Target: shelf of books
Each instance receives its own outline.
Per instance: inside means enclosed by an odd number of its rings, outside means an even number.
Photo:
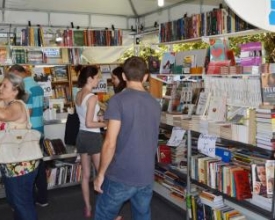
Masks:
[[[204,42],[209,43],[211,39],[220,38],[226,38],[243,36],[260,34],[262,33],[266,33],[267,31],[259,29],[251,29],[247,30],[243,30],[238,32],[224,33],[222,34],[208,35],[197,37],[187,39],[183,39],[166,42],[154,43],[151,45],[159,45],[159,46],[163,45],[167,45],[180,44],[196,42],[200,41]]]
[[[195,191],[199,192],[201,189],[206,190],[217,196],[221,196],[224,204],[222,207],[210,206],[216,210],[230,206],[227,211],[237,209],[238,215],[251,216],[255,216],[248,219],[272,219],[272,200],[273,192],[271,188],[267,197],[267,185],[264,192],[254,184],[258,184],[256,174],[257,170],[256,166],[265,167],[261,170],[265,172],[263,182],[268,180],[264,178],[273,178],[274,168],[273,151],[267,151],[251,145],[239,142],[235,142],[220,144],[216,143],[215,150],[215,156],[211,157],[207,154],[203,154],[198,150],[200,142],[197,131],[195,136],[191,138],[192,142],[192,148],[187,150],[192,150],[192,155],[189,159],[191,164],[190,177],[187,174],[187,178],[191,178],[191,184],[197,186],[197,190],[192,189],[188,195],[194,196]],[[186,179],[183,172],[171,167],[175,167],[178,163],[171,160],[171,151],[168,147],[160,148],[161,144],[158,149],[164,155],[161,162],[166,162],[165,166],[162,164],[156,167],[156,181],[171,191],[171,180],[174,184],[175,178],[180,177]],[[171,130],[171,125],[164,125],[160,128]],[[169,181],[161,182],[166,179],[165,172],[169,172]],[[195,209],[198,214],[197,206],[191,205],[191,209]],[[181,157],[180,161],[183,165],[184,160]],[[213,139],[217,136],[209,135]],[[180,149],[179,152],[185,152],[185,150]],[[211,212],[211,216],[216,213]],[[183,121],[182,119],[176,119]]]
[[[76,157],[79,155],[76,153],[68,153],[64,154],[58,155],[47,156],[43,157],[44,162],[45,161],[49,161],[59,159],[63,159]]]
[[[225,8],[221,7],[219,8],[214,8],[213,10],[197,14],[193,14],[189,16],[187,14],[181,18],[177,19],[177,20],[165,22],[160,24],[159,35],[160,43],[164,43],[168,44],[173,43],[181,43],[188,42],[194,40],[200,40],[205,37],[210,38],[217,36],[218,37],[222,37],[239,36],[238,33],[244,31],[241,35],[246,35],[250,33],[254,34],[255,30],[249,31],[254,28],[253,26],[243,20],[238,16],[228,7]]]
[[[184,167],[187,163],[187,180],[197,187],[196,193],[189,190],[185,197],[192,199],[186,203],[190,211],[189,217],[194,216],[204,216],[200,210],[204,210],[210,216],[222,215],[226,219],[230,216],[234,219],[274,219],[274,178],[275,162],[274,127],[273,122],[275,107],[274,64],[261,64],[262,46],[257,42],[252,42],[240,46],[241,52],[240,64],[236,66],[235,61],[226,55],[222,58],[216,54],[215,49],[210,47],[210,62],[198,80],[173,80],[167,85],[167,80],[163,80],[166,84],[161,101],[163,111],[160,129],[168,130],[173,138],[178,137],[180,128],[188,131],[187,140],[187,153],[191,155],[185,161],[182,157],[179,161],[172,161],[175,156],[174,149],[163,143],[159,145],[157,153],[157,161],[169,164],[168,172],[178,176],[178,170],[170,167]],[[166,74],[170,77],[174,77],[174,72],[179,70],[178,78],[186,73],[188,66],[184,60],[188,60],[191,64],[195,54],[180,54],[177,60],[177,53],[169,53],[160,66],[160,73]],[[212,193],[210,197],[217,201],[216,203],[210,200],[206,201],[201,197],[201,191],[207,191],[202,194]],[[251,57],[246,57],[247,51],[251,51],[253,46],[255,54]],[[223,42],[218,41],[213,43],[221,44],[224,52],[228,50]],[[157,167],[156,172],[165,180],[165,171],[160,174]],[[179,149],[180,154],[186,154],[186,148]],[[177,134],[173,135],[173,129],[177,127]]]
[[[184,200],[184,195],[179,196],[174,193],[174,195],[172,190],[171,192],[171,187],[167,186],[162,185],[164,184],[160,184],[160,183],[155,181],[154,184],[153,190],[160,195],[169,201],[176,205],[182,209],[186,210],[186,202]]]
[[[64,160],[58,159],[60,160],[55,160],[48,164],[46,164],[46,168],[48,187],[50,189],[64,187],[75,185],[80,183],[82,176],[82,171],[80,162],[78,162],[74,160]]]

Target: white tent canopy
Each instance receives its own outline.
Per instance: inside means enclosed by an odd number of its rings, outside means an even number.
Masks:
[[[185,3],[192,4],[200,4],[202,1],[204,5],[216,5],[223,2],[223,0],[164,0],[164,5],[162,8],[158,7],[157,0],[99,0],[101,1],[93,0],[40,0],[0,0],[0,4],[4,10],[28,10],[37,11],[52,12],[77,13],[96,14],[113,15],[117,15],[136,18],[148,14],[181,4]]]

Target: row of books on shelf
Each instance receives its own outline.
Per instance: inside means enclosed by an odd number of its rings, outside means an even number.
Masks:
[[[87,63],[87,61],[83,59],[82,54],[84,49],[82,48],[43,48],[35,49],[15,48],[17,49],[12,49],[11,54],[11,58],[13,63],[24,64],[30,63],[31,64],[70,64],[68,63],[77,64],[83,64]],[[1,48],[2,53],[1,58],[0,60],[2,64],[3,63],[7,62],[8,58],[8,49],[6,48]]]
[[[63,99],[65,104],[66,103],[67,103],[72,101],[70,92],[68,86],[65,86],[59,85],[52,88],[52,94],[50,98],[53,99]]]
[[[58,161],[54,161],[54,162],[53,166],[51,166],[47,167],[46,171],[47,175],[47,179],[48,187],[52,187],[67,184],[74,183],[78,183],[81,181],[82,177],[82,173],[81,164],[78,162],[70,162]]]
[[[242,200],[247,199],[252,197],[250,184],[249,180],[249,172],[243,168],[234,164],[227,163],[215,158],[207,157],[203,155],[191,156],[191,164],[192,168],[191,173],[191,178],[214,189],[216,189],[225,194],[229,196],[237,198],[238,200]]]
[[[62,46],[115,46],[122,45],[122,30],[118,29],[114,30],[95,30],[87,29],[83,30],[75,29],[71,29],[59,30],[57,34],[52,33],[48,34],[44,33],[43,27],[33,27],[29,26],[21,30],[20,42],[20,46],[57,46],[55,45]],[[12,41],[15,46],[16,41]]]
[[[240,53],[238,60],[236,62],[234,52],[230,48],[230,41],[223,39],[211,39],[209,47],[206,49],[176,52],[165,52],[160,60],[156,57],[149,57],[148,61],[149,65],[149,71],[154,74],[158,73],[163,74],[188,74],[191,76],[205,73],[208,74],[229,75],[248,74],[258,75],[263,72],[265,73],[267,69],[273,69],[271,64],[262,64],[263,55],[263,47],[261,42],[252,42],[244,43],[239,45]],[[157,75],[158,79],[159,78],[164,76]],[[270,68],[265,67],[270,65]]]
[[[77,30],[67,29],[69,30],[64,30],[63,35],[63,45],[66,46],[117,46],[122,45],[122,30],[119,29],[115,30],[92,30],[88,29],[84,30]]]
[[[207,186],[231,197],[233,197],[239,200],[244,200],[251,199],[254,194],[259,195],[265,198],[272,198],[274,187],[274,174],[275,160],[269,160],[255,156],[248,156],[241,152],[236,154],[234,153],[230,162],[225,162],[218,158],[208,157],[201,154],[191,156],[191,179],[195,180]]]
[[[238,16],[229,8],[215,8],[211,11],[205,12],[199,14],[195,14],[188,16],[187,14],[182,18],[172,21],[160,24],[160,29],[159,34],[160,42],[165,42],[181,40],[200,37],[203,36],[207,36],[221,34],[236,32],[250,29],[254,28],[253,26],[243,20]]]
[[[206,191],[201,191],[201,192],[190,195],[188,195],[187,199],[188,201],[189,217],[194,220],[206,219],[221,220],[246,220],[247,218],[239,211],[225,204],[222,196],[216,195],[210,192]]]
[[[62,140],[60,139],[49,139],[45,138],[43,141],[44,151],[47,156],[51,156],[58,155],[66,154],[67,152],[66,148]]]
[[[44,32],[42,27],[27,27],[21,30],[21,35],[20,44],[23,46],[43,46],[45,43],[44,36]]]
[[[157,166],[155,170],[155,181],[163,186],[163,187],[167,188],[170,192],[170,196],[177,199],[182,202],[185,201],[186,195],[186,181],[180,178],[175,174],[174,173],[162,168]]]
[[[187,155],[187,151],[186,140],[183,140],[179,146],[175,147],[167,146],[167,145],[163,143],[159,144],[158,148],[157,149],[157,162],[166,164],[170,164],[171,163],[176,165],[183,161],[186,161]]]

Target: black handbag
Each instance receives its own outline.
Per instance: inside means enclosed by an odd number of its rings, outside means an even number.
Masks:
[[[78,115],[75,110],[73,114],[68,114],[66,124],[65,130],[65,134],[64,141],[66,145],[71,145],[75,146],[76,145],[76,141],[79,130],[80,123]]]

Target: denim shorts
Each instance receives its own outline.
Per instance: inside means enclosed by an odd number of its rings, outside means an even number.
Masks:
[[[99,133],[87,131],[80,130],[77,136],[76,144],[78,153],[82,153],[95,154],[100,153],[102,147],[103,141],[102,135]]]
[[[105,177],[104,183],[102,185],[103,194],[98,194],[95,211],[95,215],[94,220],[113,220],[118,214],[122,206],[125,201],[130,200],[131,205],[132,217],[133,220],[151,220],[151,212],[150,205],[153,193],[153,186],[152,184],[145,186],[131,186],[121,183],[113,181]]]

